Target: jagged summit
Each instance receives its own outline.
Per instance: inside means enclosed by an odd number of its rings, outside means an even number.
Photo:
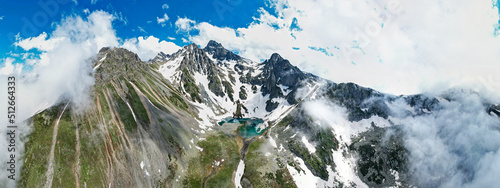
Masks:
[[[214,63],[207,55],[204,51],[195,44],[194,43],[184,47],[184,52],[180,54],[179,55],[179,56],[183,56],[183,58],[180,64],[180,69],[181,71],[186,70],[192,73],[197,72],[205,74],[217,74],[218,72],[217,67]]]
[[[98,55],[97,54],[98,59],[102,61],[105,56],[106,56],[106,58],[111,56],[118,59],[127,59],[135,61],[142,61],[136,53],[132,52],[127,49],[118,47],[114,48],[108,47],[104,47],[100,49]]]
[[[171,57],[173,56],[171,54],[167,54],[163,52],[160,52],[150,61],[155,62],[162,62],[167,60]]]
[[[281,55],[280,55],[277,53],[273,53],[270,58],[267,62],[274,63],[280,62],[284,60]]]
[[[104,84],[112,80],[118,79],[120,77],[132,79],[136,75],[137,71],[143,70],[147,69],[147,64],[140,59],[138,55],[126,49],[122,48],[115,48],[105,47],[100,50],[94,63],[94,69],[96,80],[96,85]]]
[[[206,48],[223,48],[222,44],[219,43],[213,40],[210,40],[207,44]]]
[[[262,89],[263,94],[270,94],[270,98],[286,98],[289,104],[296,104],[295,94],[297,89],[303,86],[304,82],[311,79],[316,79],[313,77],[309,76],[301,71],[300,69],[294,66],[287,60],[282,58],[278,53],[274,53],[268,60],[264,61],[264,65],[262,73],[260,79],[253,81],[256,83],[262,84]],[[270,111],[275,109],[278,105],[272,101],[267,103],[266,110]],[[287,88],[285,93],[281,88]],[[290,94],[285,95],[286,91]]]
[[[210,40],[207,45],[204,49],[204,51],[208,53],[213,55],[213,59],[214,58],[218,60],[233,60],[237,61],[242,59],[241,57],[226,49],[219,43],[213,40]]]
[[[270,58],[264,62],[265,66],[264,67],[264,73],[271,79],[276,79],[281,78],[276,81],[283,85],[288,87],[296,85],[298,81],[299,82],[305,79],[308,76],[297,67],[292,65],[288,60],[282,58],[278,53],[274,53]]]

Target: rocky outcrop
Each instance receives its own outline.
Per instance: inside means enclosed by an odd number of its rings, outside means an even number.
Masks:
[[[219,43],[213,40],[210,40],[207,45],[203,50],[208,53],[212,55],[213,57],[214,58],[221,61],[226,60],[232,60],[237,61],[242,59],[241,57],[226,49]]]
[[[132,80],[138,76],[140,71],[148,68],[148,65],[144,62],[142,62],[138,55],[126,49],[122,48],[112,48],[106,47],[101,49],[97,55],[97,59],[94,63],[95,71],[96,85],[102,85],[108,83],[112,80],[115,80],[119,78],[124,78]]]
[[[313,79],[314,77],[309,76],[303,72],[295,66],[292,66],[288,60],[284,59],[278,54],[274,53],[269,59],[263,62],[264,66],[261,74],[256,77],[248,79],[252,85],[262,85],[261,90],[263,95],[269,95],[269,100],[265,103],[267,103],[266,108],[267,111],[272,111],[278,106],[276,102],[273,102],[273,99],[278,98],[285,98],[289,104],[294,104],[298,101],[294,98],[298,88],[304,86],[304,82],[308,79]],[[281,90],[286,88],[287,95]]]

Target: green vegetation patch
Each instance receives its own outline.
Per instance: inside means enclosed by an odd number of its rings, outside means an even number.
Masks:
[[[205,187],[233,187],[232,174],[236,169],[240,159],[239,150],[234,138],[221,134],[220,134],[209,137],[205,140],[198,142],[198,145],[203,149],[198,157],[192,158],[188,163],[188,175],[184,182],[184,187],[201,187],[203,183],[204,178],[210,175],[214,161],[219,161],[224,160],[213,174],[206,180]]]
[[[105,169],[105,163],[104,144],[103,140],[99,137],[94,137],[92,132],[82,131],[80,128],[79,138],[80,136],[80,168],[79,181],[80,187],[85,187],[85,185],[88,187],[101,187],[105,184],[106,180]]]
[[[173,104],[180,109],[185,111],[187,110],[189,106],[188,105],[184,100],[184,99],[177,94],[176,93],[172,93],[170,94],[172,95],[168,96],[168,100]]]
[[[241,86],[240,88],[239,97],[240,99],[245,100],[247,99],[247,93],[245,87],[246,86]]]
[[[248,179],[251,183],[253,187],[274,187],[276,188],[281,187],[292,188],[297,187],[294,182],[293,179],[285,165],[283,164],[279,158],[276,158],[276,161],[272,158],[265,157],[264,153],[261,153],[259,149],[263,143],[263,140],[259,139],[254,142],[250,145],[247,153],[245,159],[245,171],[243,177]],[[274,161],[278,163],[278,170],[275,172],[267,172],[263,173],[260,167],[265,166],[271,166]]]
[[[328,175],[327,168],[326,164],[315,155],[311,154],[303,145],[303,144],[294,140],[290,140],[288,144],[288,147],[292,153],[293,153],[302,159],[303,159],[306,165],[311,171],[313,174],[323,179],[323,180],[327,180],[328,179]]]
[[[132,85],[127,81],[125,81],[128,88],[128,92],[126,96],[126,97],[130,104],[138,120],[144,125],[149,125],[150,120],[149,119],[146,109],[140,99],[138,95]]]
[[[50,152],[51,147],[54,124],[58,117],[58,113],[64,106],[60,105],[55,107],[50,108],[34,116],[33,121],[33,132],[28,136],[29,140],[25,144],[25,154],[23,158],[25,162],[22,168],[21,173],[21,178],[18,185],[21,187],[42,187],[46,179],[45,174],[47,170],[48,161],[48,157]]]
[[[187,70],[188,69],[183,69],[182,71],[182,75],[181,77],[185,91],[191,96],[191,100],[195,102],[197,101],[199,102],[203,101],[201,99],[200,92],[199,88],[196,86],[194,78],[193,78]]]
[[[59,128],[57,136],[57,141],[54,154],[54,166],[53,187],[72,187],[76,186],[76,182],[73,169],[76,159],[76,134],[75,132],[76,126],[73,119],[72,119],[68,110],[63,115],[59,123]]]
[[[225,91],[228,95],[228,96],[233,103],[234,101],[233,95],[234,91],[232,88],[232,85],[227,81],[223,81],[222,84],[224,85]]]
[[[112,92],[115,90],[113,89],[111,89],[113,101],[114,101],[118,112],[118,114],[117,114],[120,118],[124,125],[126,130],[130,131],[134,131],[137,127],[137,125],[131,112],[129,107],[127,105],[122,99],[116,92]]]

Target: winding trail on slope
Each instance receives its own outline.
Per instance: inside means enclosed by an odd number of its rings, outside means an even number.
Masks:
[[[44,186],[44,188],[48,188],[52,187],[52,184],[54,172],[54,155],[55,145],[57,141],[57,136],[59,127],[59,123],[61,118],[64,113],[65,110],[69,103],[69,101],[65,106],[58,119],[55,124],[53,134],[51,149],[49,156],[49,161],[48,168],[46,174],[47,179],[46,182]]]

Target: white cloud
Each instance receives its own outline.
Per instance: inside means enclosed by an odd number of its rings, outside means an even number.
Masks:
[[[427,91],[435,88],[438,80],[441,84],[436,87],[447,88],[464,83],[483,83],[491,90],[500,90],[500,78],[495,76],[500,67],[496,60],[500,59],[500,39],[494,36],[494,27],[498,22],[498,10],[492,6],[491,1],[456,1],[452,3],[444,1],[430,1],[406,2],[391,0],[348,1],[344,0],[295,1],[273,0],[271,4],[279,16],[273,15],[261,8],[259,16],[248,27],[240,28],[217,27],[205,22],[198,23],[188,18],[179,18],[175,24],[179,31],[189,31],[195,29],[200,32],[195,35],[188,35],[188,40],[203,45],[212,39],[219,41],[226,47],[254,60],[267,59],[274,52],[278,52],[304,70],[332,80],[336,82],[353,82],[387,92],[397,94],[407,94]],[[289,28],[296,17],[300,30]]]
[[[94,5],[99,1],[97,0],[90,0],[91,4]]]
[[[177,46],[175,43],[166,41],[161,41],[157,38],[153,36],[150,36],[146,38],[142,37],[134,38],[126,40],[122,46],[120,46],[138,54],[140,58],[144,61],[147,61],[155,57],[159,52],[163,52],[167,54],[170,54],[175,52],[179,50],[181,47]]]
[[[90,14],[90,12],[88,8],[87,8],[83,10],[83,13],[86,14]]]
[[[168,37],[169,40],[176,40],[176,38],[172,37]]]
[[[32,37],[15,42],[14,45],[18,46],[24,49],[24,50],[37,49],[41,51],[48,51],[59,45],[59,43],[64,41],[65,37],[56,38],[58,37],[52,37],[49,39],[46,38],[48,37],[47,33],[43,32],[43,33],[36,37]]]
[[[191,20],[187,18],[178,18],[176,22],[175,21],[175,26],[177,27],[179,31],[186,32],[192,30],[196,23],[194,20]]]
[[[157,18],[157,23],[161,25],[163,27],[167,26],[166,25],[166,23],[169,19],[168,14],[167,16],[166,12],[162,18],[158,17]]]
[[[107,46],[117,46],[119,43],[112,26],[112,22],[115,18],[111,15],[102,11],[95,11],[85,18],[77,17],[67,17],[57,24],[55,29],[50,35],[43,33],[38,36],[33,38],[20,39],[14,44],[26,50],[36,49],[42,52],[38,58],[25,60],[26,62],[35,61],[31,74],[36,75],[35,81],[27,85],[20,85],[20,87],[28,87],[26,94],[30,96],[21,96],[25,100],[18,105],[26,105],[23,109],[36,110],[37,103],[54,102],[62,95],[70,97],[73,103],[77,105],[84,105],[89,102],[88,89],[94,82],[93,78],[89,73],[91,69],[90,59],[98,52],[100,48]],[[20,118],[27,118],[34,112],[20,111]],[[36,94],[32,97],[29,93]]]
[[[18,37],[15,44],[26,50],[31,49],[36,49],[42,53],[39,56],[24,60],[26,64],[31,64],[32,70],[24,70],[20,74],[21,64],[13,64],[13,60],[9,58],[3,60],[5,65],[0,70],[0,80],[8,80],[4,74],[14,74],[16,77],[16,122],[20,122],[18,130],[23,134],[28,134],[30,126],[21,124],[21,122],[34,115],[37,111],[42,110],[52,105],[63,97],[70,100],[75,106],[74,112],[77,112],[92,102],[90,94],[90,90],[94,83],[94,79],[91,74],[92,68],[91,59],[96,55],[100,48],[107,46],[117,46],[119,43],[112,25],[114,18],[111,14],[100,11],[95,11],[86,17],[72,16],[64,18],[61,22],[53,24],[55,29],[49,34],[43,33],[36,37],[24,39]],[[6,171],[0,172],[0,184],[15,187],[7,178]],[[16,156],[21,156],[19,152],[23,151],[23,142],[17,139],[16,148]],[[6,142],[5,134],[0,134],[0,147],[6,146]],[[7,88],[7,82],[0,82],[0,88]],[[7,92],[1,92],[0,97],[7,98]],[[7,108],[1,108],[0,113],[7,114]],[[6,161],[6,155],[0,155],[0,161]],[[5,126],[1,126],[0,132],[6,132]],[[6,117],[0,118],[3,122],[7,122]],[[6,168],[4,163],[0,167],[4,169]]]
[[[169,5],[165,3],[165,4],[162,5],[162,9],[168,9],[169,7]]]
[[[2,64],[4,64],[4,67],[0,68],[0,75],[6,75],[4,76],[13,75],[17,75],[21,73],[23,66],[23,64],[13,64],[14,60],[13,58],[6,58],[2,60]]]
[[[3,20],[5,16],[0,16],[0,20]]]
[[[500,167],[500,133],[498,129],[500,119],[487,113],[483,104],[483,100],[476,94],[465,92],[455,92],[451,101],[442,100],[440,103],[442,108],[434,110],[431,114],[419,116],[408,115],[392,117],[391,121],[401,126],[404,133],[405,146],[410,152],[409,163],[409,173],[419,187],[483,187],[498,184],[498,175]],[[395,113],[406,110],[406,104],[397,101],[389,104]]]

